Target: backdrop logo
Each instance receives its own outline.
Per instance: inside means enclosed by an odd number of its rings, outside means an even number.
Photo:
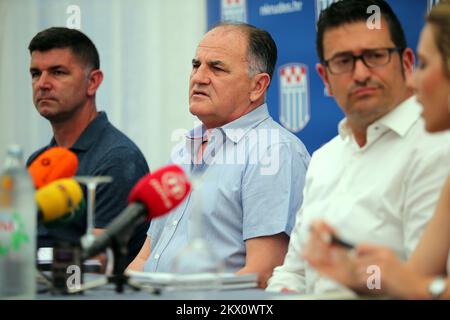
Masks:
[[[308,76],[308,70],[306,64],[296,63],[291,63],[281,66],[279,69],[280,99],[279,104],[280,108],[279,113],[279,120],[282,125],[289,130],[295,133],[301,131],[306,126],[310,119],[310,106],[309,99]]]
[[[427,6],[427,12],[429,12],[432,8],[434,5],[438,4],[440,0],[427,0],[428,5]]]
[[[247,0],[221,0],[221,21],[247,22],[246,1]]]
[[[337,0],[316,0],[316,4],[315,8],[316,12],[316,25],[317,23],[317,22],[321,12],[327,8],[333,3],[339,1]]]

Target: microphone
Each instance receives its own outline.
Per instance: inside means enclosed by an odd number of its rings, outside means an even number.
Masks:
[[[38,222],[48,223],[52,222],[72,212],[80,206],[83,202],[83,192],[78,182],[73,179],[66,178],[57,180],[37,190],[35,194],[35,199],[39,209],[38,212]]]
[[[114,219],[103,233],[96,237],[92,243],[88,243],[81,241],[83,249],[82,260],[85,260],[100,253],[110,245],[112,241],[119,241],[118,237],[121,237],[122,242],[128,241],[135,226],[143,221],[158,217],[168,213],[182,202],[190,192],[191,186],[183,170],[180,166],[171,164],[162,168],[141,178],[131,191],[128,199],[129,205]]]
[[[60,147],[52,147],[41,154],[32,162],[28,169],[33,181],[34,185],[38,189],[57,179],[68,178],[74,176],[78,167],[78,159],[75,153],[74,153],[68,149]]]

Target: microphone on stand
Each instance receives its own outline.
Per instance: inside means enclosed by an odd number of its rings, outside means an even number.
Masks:
[[[71,178],[67,178],[54,181],[42,187],[35,192],[35,199],[38,209],[37,217],[38,221],[48,227],[56,227],[61,226],[76,219],[84,205],[82,190],[78,182]],[[53,292],[65,292],[65,282],[67,271],[67,266],[72,265],[76,265],[80,259],[73,256],[73,252],[77,252],[76,248],[71,247],[63,253],[59,247],[54,248],[39,248],[37,255],[37,265],[41,278],[46,278],[42,272],[45,271],[52,271],[52,279],[45,280],[50,283]],[[58,266],[61,271],[60,273],[57,272]]]
[[[65,218],[69,214],[74,212],[79,207],[83,200],[83,192],[78,182],[70,178],[60,179],[52,182],[36,191],[35,195],[35,199],[38,206],[38,221],[45,224],[53,222],[61,218]]]
[[[28,169],[30,175],[37,190],[38,189],[58,179],[65,178],[69,178],[75,175],[78,167],[78,159],[75,153],[74,153],[68,149],[60,147],[52,147],[40,154],[31,164]]]
[[[110,246],[113,250],[114,254],[113,280],[116,284],[116,288],[117,292],[123,292],[123,284],[127,283],[127,278],[123,273],[126,267],[127,243],[136,225],[143,222],[166,214],[179,205],[187,196],[191,189],[191,185],[184,171],[180,166],[171,164],[162,168],[141,178],[131,191],[128,199],[129,205],[111,222],[103,233],[96,237],[92,243],[86,243],[86,241],[81,240],[82,248],[81,259],[85,260],[98,254]]]
[[[129,231],[134,229],[135,225],[139,224],[145,220],[149,220],[166,214],[180,204],[190,192],[191,186],[182,168],[176,165],[169,165],[160,169],[141,178],[131,191],[128,199],[129,205],[111,222],[103,233],[96,237],[95,241],[91,244],[84,245],[82,257],[86,259],[95,255],[106,249],[114,238],[125,235],[131,236]]]

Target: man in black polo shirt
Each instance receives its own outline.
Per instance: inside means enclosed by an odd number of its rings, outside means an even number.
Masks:
[[[76,176],[112,176],[112,183],[101,184],[97,187],[94,228],[95,235],[101,233],[107,226],[127,205],[127,197],[131,189],[140,178],[150,171],[144,157],[136,145],[109,122],[105,112],[98,112],[95,103],[95,94],[103,79],[103,74],[100,68],[99,57],[96,47],[88,37],[79,31],[67,28],[53,27],[40,32],[30,41],[29,48],[31,56],[30,72],[32,80],[33,101],[39,114],[50,121],[54,135],[49,145],[33,153],[27,161],[27,166],[41,153],[50,147],[57,146],[68,148],[78,156],[79,164]],[[38,247],[52,246],[58,241],[78,242],[86,232],[86,216],[84,212],[81,218],[57,228],[50,228],[40,225],[38,231]],[[145,239],[148,222],[137,227],[129,243],[129,259],[135,258]]]

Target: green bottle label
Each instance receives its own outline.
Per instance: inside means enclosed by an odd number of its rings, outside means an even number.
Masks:
[[[20,215],[17,213],[13,213],[12,215],[6,214],[0,214],[0,256],[6,255],[10,252],[15,252],[20,251],[21,247],[25,244],[30,243],[30,238],[26,232],[25,227]]]

